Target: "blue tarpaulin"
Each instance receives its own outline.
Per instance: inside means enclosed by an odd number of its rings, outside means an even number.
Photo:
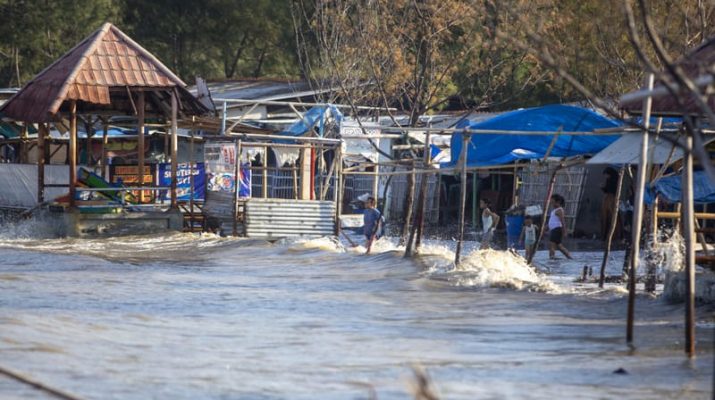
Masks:
[[[654,185],[647,188],[645,195],[645,200],[647,204],[651,204],[653,199],[656,194],[662,197],[671,203],[680,202],[682,199],[682,177],[679,175],[675,175],[658,179]],[[696,171],[693,175],[693,194],[695,203],[711,203],[715,202],[715,186],[708,178],[707,174],[703,171]]]
[[[619,135],[584,136],[580,135],[559,135],[552,149],[548,151],[553,139],[554,134],[534,135],[495,134],[472,134],[467,153],[467,165],[472,167],[508,164],[516,160],[543,158],[547,153],[551,157],[566,157],[596,153],[618,139]],[[619,122],[607,118],[589,109],[565,105],[551,105],[513,111],[477,123],[463,122],[456,127],[475,130],[501,131],[562,132],[591,132],[597,129],[619,127]],[[451,162],[444,163],[441,167],[452,167],[457,165],[461,154],[463,141],[462,134],[456,132],[451,138]]]
[[[330,105],[315,106],[309,110],[304,114],[302,119],[289,127],[285,130],[280,132],[279,134],[289,136],[300,136],[304,135],[315,127],[319,129],[320,136],[322,136],[326,117],[333,117],[339,124],[343,116],[337,107]]]

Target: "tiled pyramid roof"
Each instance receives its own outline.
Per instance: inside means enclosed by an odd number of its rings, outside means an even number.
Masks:
[[[5,103],[0,111],[7,117],[29,122],[43,122],[53,120],[65,100],[75,100],[98,105],[110,105],[110,88],[178,88],[182,94],[189,94],[184,89],[186,85],[162,63],[146,50],[109,22],[101,27],[36,76],[17,93]]]

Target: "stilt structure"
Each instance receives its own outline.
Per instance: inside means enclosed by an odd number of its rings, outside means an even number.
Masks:
[[[463,136],[462,150],[459,163],[461,171],[460,172],[460,197],[459,220],[459,229],[458,234],[459,236],[454,261],[455,265],[459,265],[464,238],[465,217],[466,209],[467,174],[467,161],[468,147],[471,137],[466,130]]]
[[[614,211],[612,214],[608,233],[607,240],[599,276],[599,288],[603,288],[605,279],[605,270],[610,254],[613,238],[618,220],[618,206],[622,190],[624,176],[626,167],[624,165],[619,171],[617,186],[614,198]]]
[[[637,266],[640,259],[640,244],[643,216],[645,184],[647,173],[647,168],[649,135],[648,131],[650,124],[652,97],[648,96],[644,101],[643,106],[643,120],[644,130],[642,134],[640,152],[640,158],[638,170],[636,190],[634,200],[634,212],[632,226],[632,241],[628,280],[628,293],[626,342],[632,343],[634,338],[635,300]],[[646,86],[649,90],[653,90],[654,80],[654,74],[649,74],[646,79]]]

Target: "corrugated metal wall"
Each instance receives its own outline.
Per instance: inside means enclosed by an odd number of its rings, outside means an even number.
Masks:
[[[335,203],[330,201],[306,201],[275,199],[259,199],[253,198],[246,202],[246,236],[258,238],[312,237],[319,237],[334,234],[335,224]]]

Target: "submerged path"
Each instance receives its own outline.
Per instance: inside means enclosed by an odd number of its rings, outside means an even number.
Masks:
[[[178,234],[105,240],[25,239],[4,240],[0,248],[0,355],[3,366],[85,399],[203,398],[312,399],[367,398],[371,387],[380,399],[409,399],[410,364],[418,363],[426,368],[443,399],[506,398],[617,398],[621,399],[702,398],[709,396],[712,384],[714,323],[711,308],[698,309],[698,357],[688,361],[682,351],[682,305],[670,305],[645,295],[638,296],[635,348],[624,345],[626,295],[620,287],[610,286],[603,290],[573,282],[584,264],[597,265],[601,252],[579,252],[574,262],[549,263],[541,252],[536,259],[549,273],[536,275],[520,266],[516,258],[504,252],[472,253],[465,267],[456,271],[448,267],[449,247],[431,242],[417,260],[406,260],[389,244],[378,245],[371,257],[343,250],[327,239],[301,243],[275,243]],[[28,389],[0,382],[1,397],[21,397]],[[608,268],[621,268],[618,261]]]

